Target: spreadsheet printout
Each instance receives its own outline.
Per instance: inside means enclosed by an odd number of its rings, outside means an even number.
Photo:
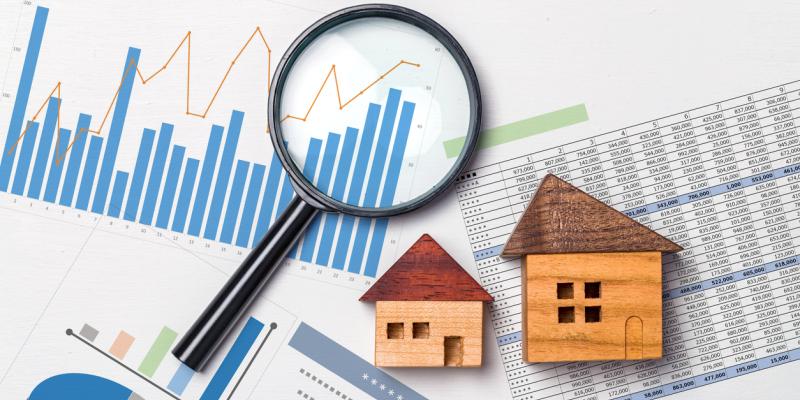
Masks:
[[[513,399],[648,399],[661,397],[800,359],[800,270],[796,248],[800,241],[800,142],[793,113],[800,115],[800,81],[795,81],[547,149],[530,149],[524,154],[467,171],[458,179],[457,198],[482,285],[494,296],[490,315]],[[663,256],[663,357],[656,360],[527,364],[522,358],[521,273],[519,259],[499,257],[502,248],[541,180],[549,172],[557,175],[684,247],[683,252]]]

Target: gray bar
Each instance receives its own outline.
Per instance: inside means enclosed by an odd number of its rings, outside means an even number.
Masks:
[[[87,324],[84,324],[79,333],[80,335],[89,341],[92,342],[95,340],[99,333],[96,329]]]

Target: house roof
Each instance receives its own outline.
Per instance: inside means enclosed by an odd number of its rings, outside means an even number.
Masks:
[[[502,255],[509,256],[530,254],[651,251],[672,252],[681,251],[682,247],[667,239],[622,213],[618,211],[552,174],[548,174],[542,181],[503,249]]]
[[[488,294],[430,235],[424,233],[360,299],[362,301],[493,301],[492,295]]]

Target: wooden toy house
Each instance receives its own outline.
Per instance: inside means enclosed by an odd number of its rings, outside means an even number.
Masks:
[[[360,301],[372,301],[376,302],[375,353],[375,365],[382,367],[475,367],[482,365],[483,303],[492,300],[491,296],[443,249],[426,233],[361,297]]]
[[[554,175],[547,175],[542,181],[505,246],[502,255],[522,257],[523,359],[532,362],[659,358],[662,354],[662,254],[680,251],[681,247]]]

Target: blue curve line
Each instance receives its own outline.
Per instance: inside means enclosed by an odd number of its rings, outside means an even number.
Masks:
[[[68,373],[50,377],[38,384],[27,399],[32,400],[128,400],[133,391],[118,383],[102,377],[94,375],[78,373]]]

